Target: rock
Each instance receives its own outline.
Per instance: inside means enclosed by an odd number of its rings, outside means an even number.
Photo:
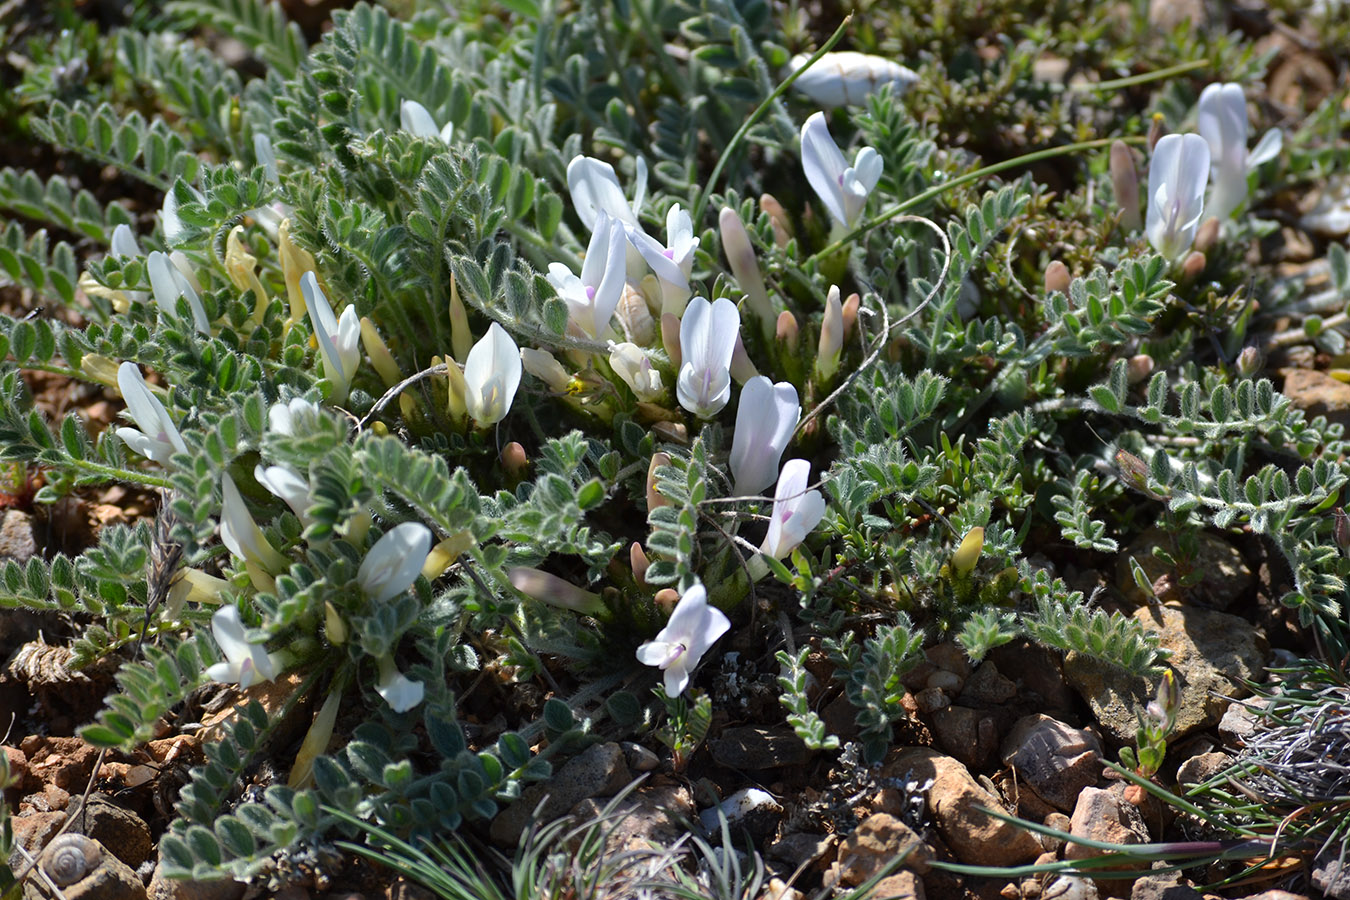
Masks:
[[[1218,725],[1217,731],[1227,744],[1239,746],[1245,744],[1247,738],[1254,733],[1258,720],[1257,715],[1247,702],[1235,701],[1230,703]]]
[[[947,693],[939,688],[925,688],[914,694],[919,710],[924,713],[933,713],[950,705],[951,701]]]
[[[40,552],[35,535],[33,516],[19,509],[6,509],[0,519],[0,558],[6,558],[22,564],[27,562]]]
[[[37,812],[12,818],[13,847],[9,859],[10,870],[16,871],[23,868],[28,862],[18,848],[35,857],[52,839],[60,829],[67,816],[65,812]]]
[[[146,889],[133,870],[106,850],[97,842],[83,835],[66,833],[51,842],[38,860],[38,864],[59,889],[59,894],[51,889],[43,878],[29,878],[24,882],[24,900],[48,900],[59,897],[63,900],[146,900]]]
[[[624,752],[626,764],[631,772],[643,772],[654,771],[659,765],[660,761],[656,754],[639,744],[632,742],[622,742],[621,746]]]
[[[791,728],[786,726],[774,727],[744,726],[724,729],[719,738],[709,742],[712,758],[720,765],[739,770],[760,770],[798,765],[806,762],[809,752],[804,744]]]
[[[858,826],[840,845],[838,856],[842,880],[854,887],[881,873],[899,857],[903,856],[903,860],[899,865],[921,874],[929,869],[934,853],[913,830],[898,819],[885,813],[875,813],[862,821]]]
[[[757,900],[804,900],[804,895],[798,890],[790,886],[777,877],[771,878],[768,884]]]
[[[162,862],[155,867],[146,891],[149,900],[241,900],[246,890],[246,885],[228,878],[208,881],[173,879],[163,877]]]
[[[1080,702],[1065,680],[1061,656],[1024,639],[1020,639],[990,651],[986,662],[994,662],[1001,672],[1016,682],[1018,701],[1026,706],[1026,712],[1034,711],[1061,718],[1071,715]]]
[[[976,807],[1001,808],[998,798],[979,785],[958,761],[927,748],[905,748],[883,766],[882,777],[912,778],[922,782],[933,779],[928,794],[928,805],[940,834],[959,861],[976,864],[1002,866],[1016,865],[1034,859],[1041,851],[1040,844],[1031,833],[980,811]]]
[[[615,822],[606,835],[606,852],[610,854],[644,850],[653,845],[665,847],[686,836],[689,830],[687,823],[694,817],[695,807],[691,794],[685,786],[676,784],[645,784],[619,801],[608,805]],[[583,822],[600,817],[607,806],[594,799],[581,800],[571,811],[573,818]]]
[[[1130,900],[1204,900],[1204,895],[1187,885],[1181,884],[1181,873],[1174,872],[1165,874],[1144,876],[1135,881],[1130,894]]]
[[[616,742],[593,745],[569,761],[547,781],[527,787],[520,797],[493,819],[490,830],[492,840],[503,845],[515,845],[530,822],[536,818],[546,822],[555,819],[570,810],[583,800],[615,794],[631,781],[622,749]]]
[[[78,796],[73,800],[67,810],[72,822],[69,832],[83,834],[99,842],[116,857],[134,869],[151,857],[154,847],[149,827],[139,816],[117,805],[104,793],[92,793],[85,807]]]
[[[88,782],[98,755],[98,749],[86,743],[79,737],[59,737],[29,736],[22,741],[20,748],[28,757],[30,774],[46,783],[53,784],[68,792],[83,792]]]
[[[1095,785],[1101,773],[1101,744],[1093,734],[1072,727],[1048,716],[1039,714],[1024,717],[1015,723],[1003,743],[1001,757],[1003,762],[1016,770],[1019,783],[1027,785],[1042,799],[1066,813],[1074,809],[1081,791],[1086,787]]]
[[[1196,556],[1185,563],[1191,570],[1203,572],[1205,576],[1201,583],[1188,589],[1186,596],[1209,608],[1226,609],[1249,592],[1254,584],[1254,577],[1242,554],[1222,537],[1201,531],[1197,536]],[[1129,563],[1131,556],[1138,563],[1151,584],[1166,576],[1175,578],[1178,573],[1153,552],[1155,548],[1160,548],[1177,557],[1177,548],[1174,538],[1163,530],[1155,528],[1145,532],[1128,545],[1117,559],[1116,582],[1118,589],[1136,606],[1149,605],[1150,599],[1136,583]]]
[[[1130,844],[1147,843],[1151,838],[1139,810],[1111,791],[1088,787],[1081,792],[1071,820],[1071,835],[1096,841],[1117,844]],[[1102,850],[1071,842],[1065,848],[1064,859],[1081,859],[1100,854]],[[1119,896],[1124,888],[1119,880],[1097,878],[1097,888],[1109,896]],[[1126,863],[1116,868],[1133,869],[1135,864]]]
[[[939,669],[930,674],[925,683],[926,688],[940,690],[949,695],[956,695],[962,686],[962,679],[957,674]]]
[[[947,641],[932,646],[925,651],[926,659],[939,670],[955,674],[963,684],[971,673],[971,663],[965,651],[958,643]]]
[[[1097,900],[1099,893],[1093,881],[1083,878],[1065,875],[1061,875],[1044,888],[1042,895],[1042,900]]]
[[[1285,369],[1280,372],[1285,378],[1282,391],[1292,402],[1295,407],[1304,411],[1308,417],[1325,416],[1329,422],[1350,426],[1350,386],[1320,371],[1309,369]]]
[[[881,880],[869,896],[881,900],[925,900],[923,881],[912,871],[902,870]]]
[[[1218,723],[1230,699],[1246,695],[1245,681],[1260,681],[1266,656],[1266,642],[1245,619],[1217,611],[1186,607],[1142,607],[1133,614],[1149,630],[1160,632],[1160,646],[1173,652],[1168,664],[1177,675],[1181,699],[1173,740]],[[1125,678],[1117,667],[1071,651],[1064,660],[1065,679],[1088,703],[1099,722],[1112,738],[1123,743],[1133,743],[1138,715],[1155,696],[1157,687],[1138,679]]]
[[[1006,704],[1017,696],[1017,685],[1003,675],[992,661],[987,660],[974,670],[957,699],[962,704],[975,707],[990,707]]]
[[[940,747],[968,767],[974,769],[983,768],[993,756],[997,745],[997,730],[993,719],[965,706],[951,706],[934,713],[932,718],[934,735]]]
[[[795,868],[801,865],[822,861],[837,842],[837,838],[833,835],[798,832],[781,837],[767,846],[766,854],[769,858],[786,863]]]
[[[1314,861],[1314,867],[1311,874],[1312,884],[1330,900],[1350,900],[1350,866],[1340,858],[1338,848],[1334,844],[1326,848]]]
[[[29,778],[28,761],[27,755],[17,747],[5,746],[1,748],[6,758],[6,765],[12,785],[9,790],[17,794],[23,790],[27,784]]]
[[[1228,767],[1233,760],[1228,754],[1221,752],[1207,752],[1195,756],[1188,759],[1179,766],[1176,777],[1178,784],[1184,787],[1188,787],[1202,783]]]
[[[734,835],[742,831],[749,832],[756,846],[774,832],[784,813],[783,807],[766,791],[756,788],[744,788],[734,793],[721,803],[700,813],[699,819],[705,831],[715,837],[721,834],[721,816],[726,819],[728,829]]]
[[[1150,0],[1148,10],[1148,22],[1161,32],[1170,32],[1182,25],[1192,29],[1201,29],[1207,26],[1209,17],[1204,0]]]
[[[1058,812],[1054,812],[1047,815],[1043,822],[1045,826],[1065,834],[1070,834],[1072,825],[1071,820],[1068,816]],[[1054,856],[1064,847],[1067,842],[1064,838],[1043,833],[1040,837],[1041,843],[1046,852]]]

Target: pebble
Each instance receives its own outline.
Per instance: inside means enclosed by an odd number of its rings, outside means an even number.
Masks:
[[[109,852],[134,869],[151,857],[154,847],[149,826],[136,814],[119,806],[106,794],[94,793],[89,796],[87,807],[83,805],[80,797],[76,797],[69,806],[68,813],[72,820],[71,832],[80,833],[100,842]]]
[[[720,765],[739,770],[760,770],[798,765],[806,762],[810,754],[805,745],[790,727],[741,726],[724,729],[719,738],[710,741],[709,746],[713,759]]]
[[[979,708],[1003,705],[1014,699],[1017,694],[1017,685],[1002,674],[992,661],[987,660],[974,670],[957,699],[961,704]]]
[[[526,788],[520,797],[493,819],[490,829],[491,838],[500,845],[514,846],[526,828],[536,817],[546,822],[558,818],[583,800],[595,797],[612,796],[629,783],[631,776],[626,765],[624,751],[616,742],[593,745],[567,762],[547,781]]]
[[[993,756],[998,746],[998,734],[994,719],[966,706],[953,705],[935,712],[932,717],[932,730],[939,746],[968,767],[974,769],[983,768]]]
[[[649,772],[658,768],[660,761],[655,753],[643,746],[634,742],[622,742],[620,745],[623,750],[627,767],[633,772]]]
[[[885,813],[874,813],[862,821],[853,832],[844,839],[839,848],[838,857],[842,880],[852,886],[857,886],[881,873],[898,857],[903,856],[902,866],[920,874],[927,872],[935,852],[911,829],[898,819]]]
[[[1097,738],[1088,732],[1074,728],[1049,716],[1038,714],[1020,718],[1013,726],[1004,740],[1001,755],[1003,763],[1015,769],[1019,783],[1026,785],[1045,801],[1062,811],[1072,811],[1082,790],[1097,783],[1102,767],[1101,759],[1102,747]]]

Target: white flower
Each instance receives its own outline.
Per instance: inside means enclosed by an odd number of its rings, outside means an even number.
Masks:
[[[1160,139],[1154,149],[1149,169],[1148,206],[1145,229],[1149,240],[1156,251],[1171,261],[1177,261],[1191,246],[1203,212],[1204,196],[1210,165],[1210,150],[1203,137],[1193,134],[1170,134]]]
[[[589,337],[598,338],[606,331],[621,298],[625,282],[627,242],[622,224],[602,210],[599,214],[584,260],[580,276],[574,275],[567,266],[555,262],[550,264],[547,279],[568,306],[572,320]]]
[[[340,403],[345,401],[361,358],[360,347],[360,323],[354,305],[347,305],[340,318],[335,316],[312,271],[303,274],[300,281],[301,289],[323,360],[325,375],[333,385],[332,403]]]
[[[389,705],[394,712],[401,713],[409,711],[421,703],[426,689],[422,683],[410,680],[399,672],[391,655],[387,655],[379,659],[379,679],[376,685],[377,692]]]
[[[644,664],[659,667],[664,671],[664,686],[667,696],[674,698],[683,692],[688,685],[690,675],[704,654],[731,626],[725,614],[708,604],[705,587],[696,583],[681,598],[666,625],[653,640],[643,643],[636,651],[637,659]]]
[[[740,396],[730,457],[730,467],[734,477],[733,493],[738,496],[756,495],[775,481],[782,455],[799,420],[801,409],[795,387],[787,382],[772,383],[766,376],[755,376],[747,381]]]
[[[287,402],[281,402],[274,404],[269,408],[268,417],[269,421],[268,430],[272,432],[287,435],[294,435],[297,420],[312,419],[316,418],[321,414],[319,406],[311,401],[296,397]]]
[[[222,476],[222,489],[223,501],[220,522],[220,538],[234,556],[254,565],[266,572],[274,574],[286,570],[288,562],[270,543],[250,514],[240,492],[228,473]]]
[[[683,363],[677,379],[677,395],[681,406],[701,418],[710,418],[725,407],[729,399],[731,379],[729,370],[740,326],[740,316],[735,304],[725,298],[719,298],[714,304],[701,297],[690,302],[680,323],[680,350]]]
[[[649,402],[659,399],[664,393],[660,372],[653,368],[647,354],[635,344],[629,342],[619,343],[610,342],[609,346],[610,352],[609,361],[616,374],[629,386],[640,401]]]
[[[570,385],[572,377],[550,352],[529,348],[522,348],[520,354],[524,370],[536,378],[548,385],[550,389],[558,393],[565,393]]]
[[[358,571],[357,580],[362,589],[373,602],[383,603],[404,592],[415,582],[431,549],[431,531],[419,523],[407,522],[397,526],[382,536],[368,552]]]
[[[518,347],[507,332],[494,321],[488,331],[471,349],[464,366],[465,402],[469,415],[481,426],[492,425],[504,418],[510,408],[521,379],[523,368]]]
[[[640,155],[637,160],[637,177],[631,204],[626,200],[613,167],[609,164],[594,158],[578,155],[568,164],[567,181],[573,204],[579,218],[588,229],[594,231],[600,213],[604,212],[621,222],[636,225],[636,215],[642,204],[646,191],[647,169],[645,161]]]
[[[882,57],[851,51],[827,52],[793,83],[793,87],[804,94],[821,107],[830,108],[848,105],[862,106],[868,95],[886,84],[893,84],[897,94],[907,91],[918,79],[918,75],[910,69]],[[795,72],[805,64],[811,54],[796,54],[788,64],[790,71]]]
[[[764,554],[780,560],[791,553],[819,523],[825,512],[825,502],[819,490],[808,490],[810,463],[802,459],[792,459],[785,463],[779,476],[768,532],[760,549]]]
[[[117,429],[117,436],[135,452],[162,465],[167,465],[173,452],[187,452],[186,445],[166,409],[148,388],[138,368],[132,362],[124,362],[119,366],[117,378],[118,386],[127,404],[127,412],[139,428],[121,427]]]
[[[874,148],[864,147],[858,151],[852,167],[848,166],[842,153],[831,136],[823,113],[817,112],[808,118],[801,131],[801,151],[803,168],[809,183],[838,224],[845,227],[852,227],[861,214],[868,196],[878,182],[883,170],[883,160]]]
[[[265,466],[258,464],[254,471],[255,479],[265,488],[290,506],[303,525],[307,526],[313,521],[308,512],[310,493],[310,486],[307,480],[290,468],[282,465]]]
[[[1205,217],[1214,216],[1222,220],[1230,216],[1247,197],[1247,174],[1258,165],[1276,156],[1282,147],[1282,134],[1279,129],[1270,129],[1249,156],[1247,148],[1248,118],[1245,96],[1239,83],[1209,84],[1199,98],[1197,128],[1210,149],[1213,188],[1205,211]]]
[[[443,128],[438,129],[428,110],[421,104],[415,101],[403,100],[400,106],[400,123],[401,129],[417,137],[434,139],[438,138],[448,145],[452,142],[454,131],[453,122],[447,122]]]
[[[147,257],[147,268],[155,301],[161,310],[173,318],[177,318],[177,300],[181,295],[187,298],[194,326],[198,332],[206,335],[210,335],[210,324],[200,298],[189,280],[173,263],[167,255],[159,251],[153,251]]]
[[[269,136],[261,132],[255,132],[253,136],[253,145],[257,164],[264,168],[266,180],[272,184],[279,184],[279,177],[277,159]]]
[[[142,253],[132,229],[127,224],[120,224],[114,229],[110,244],[110,252],[114,255],[129,258],[139,258]]]
[[[185,229],[178,215],[179,203],[176,194],[175,186],[171,186],[165,195],[160,216],[161,226],[167,245],[172,246],[178,243],[183,236]],[[205,203],[205,197],[196,189],[188,185],[187,189],[197,201]]]
[[[699,245],[699,238],[694,236],[690,214],[675,203],[667,214],[667,242],[664,246],[635,225],[625,225],[628,241],[637,249],[660,281],[664,298],[663,311],[678,313],[689,294],[689,279],[692,269],[694,252]]]
[[[249,643],[246,639],[244,626],[238,609],[233,605],[225,605],[212,615],[212,634],[227,660],[209,667],[205,672],[207,678],[219,683],[237,683],[241,689],[246,689],[256,683],[275,679],[278,673],[277,661],[267,653],[262,645]]]

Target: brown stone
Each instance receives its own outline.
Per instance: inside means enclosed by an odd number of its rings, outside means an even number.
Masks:
[[[1325,416],[1329,422],[1350,426],[1350,386],[1320,371],[1308,369],[1286,369],[1281,371],[1285,379],[1282,391],[1292,402],[1295,407],[1304,411],[1308,417]]]
[[[1003,742],[1002,761],[1016,770],[1019,782],[1027,785],[1043,799],[1060,810],[1067,812],[1074,809],[1080,791],[1085,787],[1096,784],[1101,772],[1101,745],[1095,736],[1045,715],[1031,715],[1018,720]]]

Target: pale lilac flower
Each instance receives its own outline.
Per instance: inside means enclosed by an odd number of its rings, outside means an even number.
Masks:
[[[407,522],[399,525],[383,535],[368,552],[357,573],[357,580],[362,589],[373,602],[383,603],[406,591],[416,580],[431,549],[431,531],[419,523]]]
[[[279,465],[265,466],[258,464],[254,471],[255,479],[270,492],[287,503],[304,526],[308,526],[313,519],[308,512],[310,489],[308,481],[288,466]]]
[[[662,287],[663,301],[663,312],[680,313],[689,295],[689,279],[692,271],[693,255],[700,242],[694,235],[690,214],[675,203],[667,214],[667,242],[664,246],[635,225],[625,225],[628,241],[636,248],[656,275]]]
[[[523,368],[518,347],[507,332],[494,321],[488,331],[471,349],[464,366],[465,402],[468,413],[480,427],[492,425],[504,418],[510,408],[521,379]]]
[[[641,207],[646,191],[647,169],[645,161],[640,155],[637,160],[637,175],[632,204],[626,199],[615,172],[611,165],[595,158],[578,155],[568,164],[567,181],[573,204],[579,218],[588,229],[594,231],[601,211],[623,223],[637,225],[636,214]]]
[[[643,643],[636,651],[637,659],[644,664],[658,667],[664,671],[664,688],[667,696],[673,698],[678,696],[687,688],[692,671],[706,652],[731,626],[725,614],[716,608],[708,605],[706,591],[702,584],[695,584],[680,599],[666,625],[653,640]]]
[[[609,362],[614,371],[629,386],[640,401],[651,402],[663,397],[664,391],[660,372],[653,368],[646,352],[635,344],[629,342],[619,343],[610,342],[609,347],[610,351]]]
[[[1145,230],[1154,249],[1170,261],[1177,261],[1190,249],[1202,216],[1205,190],[1210,168],[1210,150],[1203,137],[1193,134],[1170,134],[1160,139],[1154,149],[1149,170],[1149,198]]]
[[[755,376],[747,382],[741,393],[730,455],[730,466],[734,479],[733,493],[738,496],[757,494],[775,481],[782,455],[800,418],[801,407],[795,387],[787,382],[772,383],[766,376]]]
[[[448,145],[452,143],[454,128],[453,122],[447,122],[444,127],[438,129],[429,111],[421,104],[415,101],[403,100],[400,106],[400,125],[402,130],[421,138],[439,139]]]
[[[515,589],[532,598],[554,606],[593,616],[605,612],[605,604],[599,595],[581,588],[562,578],[532,567],[513,567],[508,572],[508,579]]]
[[[547,279],[568,306],[572,320],[588,337],[599,338],[607,329],[621,298],[625,282],[627,242],[622,223],[601,209],[585,256],[580,276],[575,275],[567,266],[556,262],[550,264]]]
[[[745,293],[747,307],[755,318],[759,319],[762,335],[766,342],[773,338],[776,316],[763,281],[754,250],[747,231],[736,210],[725,206],[719,213],[719,227],[724,251],[738,287]]]
[[[739,311],[729,299],[721,298],[711,304],[704,298],[694,298],[689,304],[680,323],[680,346],[682,363],[677,380],[677,395],[681,406],[701,418],[710,418],[725,407],[729,399],[731,381],[730,366],[740,325]]]
[[[803,168],[809,183],[840,227],[851,228],[860,216],[870,193],[878,183],[883,170],[883,160],[873,147],[864,147],[857,152],[853,166],[849,166],[830,133],[823,113],[817,112],[808,118],[801,131],[801,151]]]
[[[306,423],[321,416],[320,407],[312,401],[297,397],[287,402],[279,402],[272,405],[268,412],[268,430],[274,433],[294,436],[297,422]]]
[[[1282,147],[1282,134],[1278,128],[1269,130],[1249,156],[1247,146],[1249,125],[1245,96],[1239,83],[1209,84],[1199,98],[1197,128],[1210,149],[1212,188],[1204,218],[1213,216],[1222,220],[1228,218],[1246,199],[1248,173],[1258,165],[1276,156]]]
[[[894,85],[897,94],[907,91],[919,78],[915,72],[886,58],[852,51],[827,52],[793,83],[793,87],[822,107],[862,106],[869,94],[888,84]],[[811,54],[797,54],[788,64],[790,71],[795,72],[805,64]]]
[[[223,474],[222,479],[222,511],[219,526],[221,540],[233,555],[272,575],[287,569],[288,562],[270,543],[251,515],[237,487],[229,474]]]
[[[172,419],[163,405],[148,388],[138,368],[132,362],[124,362],[118,367],[117,382],[127,406],[127,412],[139,428],[124,427],[117,428],[117,436],[135,452],[162,465],[167,465],[173,452],[187,452],[186,446]]]
[[[241,689],[246,689],[256,683],[275,680],[278,672],[277,660],[268,654],[262,645],[248,642],[240,613],[235,605],[229,604],[216,611],[212,617],[212,634],[226,659],[207,668],[205,672],[206,677],[215,682],[226,683],[237,683]]]
[[[210,335],[210,323],[199,296],[191,283],[167,255],[159,251],[152,251],[147,258],[147,271],[150,278],[154,298],[160,310],[177,319],[177,299],[182,296],[187,298],[195,329],[205,335]]]
[[[336,317],[320,286],[314,273],[310,271],[303,274],[300,280],[302,294],[319,347],[326,376],[334,387],[330,401],[339,404],[345,401],[361,359],[360,342],[360,323],[354,305],[347,305],[340,318]]]
[[[827,507],[820,490],[808,490],[810,463],[803,459],[791,459],[784,464],[778,479],[768,531],[760,551],[776,559],[784,558],[800,545],[822,519]]]
[[[385,655],[378,660],[379,678],[376,685],[376,691],[388,704],[395,713],[407,712],[421,703],[424,697],[425,687],[421,682],[411,680],[398,671],[392,655]]]

